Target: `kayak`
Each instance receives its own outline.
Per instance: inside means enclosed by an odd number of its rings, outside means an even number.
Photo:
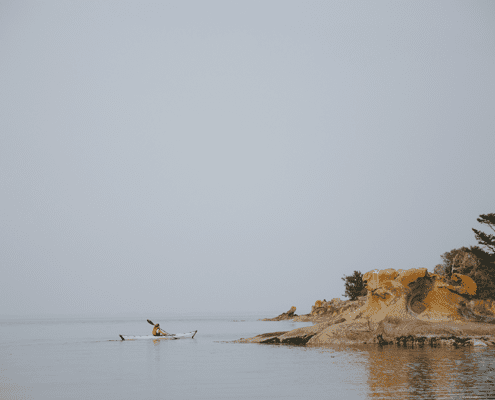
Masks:
[[[197,330],[192,332],[182,333],[172,334],[165,336],[157,336],[149,335],[141,336],[119,335],[122,340],[128,340],[153,339],[168,340],[172,340],[188,338],[194,338],[197,332]]]

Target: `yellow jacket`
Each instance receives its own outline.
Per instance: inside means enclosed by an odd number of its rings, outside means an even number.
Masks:
[[[159,326],[154,326],[153,330],[152,332],[153,336],[165,336],[169,334],[161,330]]]

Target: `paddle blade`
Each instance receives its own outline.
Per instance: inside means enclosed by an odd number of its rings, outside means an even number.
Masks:
[[[152,325],[155,325],[153,322],[148,319],[147,322]]]

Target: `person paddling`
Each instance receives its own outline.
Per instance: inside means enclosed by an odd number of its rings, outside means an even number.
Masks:
[[[152,332],[153,336],[167,336],[170,335],[166,332],[160,329],[160,328],[159,324],[155,324]]]

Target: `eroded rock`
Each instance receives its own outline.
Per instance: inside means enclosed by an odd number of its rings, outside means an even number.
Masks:
[[[345,301],[339,298],[335,298],[330,301],[325,301],[317,300],[312,308],[311,312],[308,316],[314,320],[323,317],[327,318],[330,317],[334,317],[359,308],[363,306],[366,302],[366,295],[353,301],[349,300]]]
[[[256,343],[267,343],[321,345],[339,343],[389,343],[401,345],[416,344],[451,344],[455,346],[474,344],[473,334],[495,335],[495,304],[486,302],[482,303],[470,299],[476,292],[476,283],[466,275],[452,274],[451,278],[429,273],[425,267],[407,270],[374,270],[364,274],[363,279],[367,287],[367,296],[353,302],[334,299],[328,302],[318,300],[313,307],[310,316],[313,320],[322,322],[316,325],[266,337],[262,341],[254,338]],[[270,320],[291,319],[290,311]]]

